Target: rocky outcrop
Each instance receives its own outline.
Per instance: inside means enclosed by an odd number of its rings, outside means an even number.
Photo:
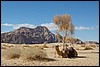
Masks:
[[[78,44],[83,44],[85,43],[81,40],[77,38],[66,38],[65,42],[69,43]],[[62,42],[62,38],[61,37],[60,42]]]
[[[31,44],[40,43],[44,43],[45,41],[49,43],[56,42],[57,42],[57,40],[54,34],[49,31],[47,27],[43,26],[37,26],[37,27],[33,29],[31,28],[24,27],[20,27],[20,28],[11,32],[3,33],[1,35],[1,43],[7,43],[20,44]]]
[[[84,44],[84,42],[82,40],[78,39],[76,39],[75,43],[78,44]]]
[[[94,41],[84,41],[85,44],[100,44],[98,42]]]

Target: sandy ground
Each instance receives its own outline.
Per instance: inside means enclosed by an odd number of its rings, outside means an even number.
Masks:
[[[39,60],[35,61],[27,61],[19,59],[14,59],[6,60],[1,57],[1,66],[99,66],[99,47],[97,47],[93,50],[82,50],[82,49],[81,46],[79,45],[75,46],[77,45],[73,46],[76,48],[77,46],[77,48],[81,48],[80,50],[77,50],[78,54],[78,57],[76,58],[71,58],[73,59],[67,58],[60,58],[56,57],[56,56],[55,52],[56,54],[54,47],[54,45],[57,45],[57,43],[51,43],[53,44],[48,44],[49,48],[44,48],[44,49],[46,52],[49,58],[51,58],[51,60],[45,61],[37,61]],[[4,50],[6,49],[1,49],[1,52]],[[43,44],[39,44],[40,46]]]

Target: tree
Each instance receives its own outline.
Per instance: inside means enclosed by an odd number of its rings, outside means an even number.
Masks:
[[[53,21],[53,23],[57,25],[58,26],[58,30],[59,32],[63,32],[64,33],[63,38],[63,46],[64,46],[66,38],[68,37],[66,36],[70,36],[74,34],[74,25],[72,24],[70,15],[66,14],[62,15],[60,15],[54,16]]]
[[[56,34],[57,40],[58,38],[58,42],[59,44],[62,37],[57,30]]]

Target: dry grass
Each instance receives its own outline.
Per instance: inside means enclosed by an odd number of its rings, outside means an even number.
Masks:
[[[81,47],[85,47],[85,45],[81,45]]]
[[[96,46],[99,47],[99,45]]]
[[[77,50],[93,50],[95,46],[93,45],[94,46],[90,45],[79,45],[81,46],[76,45],[75,48]]]
[[[15,47],[12,48],[8,49],[6,49],[6,50],[2,52],[2,56],[6,59],[12,59],[19,58],[21,53],[20,49]]]
[[[2,46],[7,46],[9,44],[1,43]]]
[[[2,56],[3,58],[8,60],[11,59],[19,58],[25,60],[42,60],[46,58],[48,58],[46,54],[43,49],[40,48],[42,47],[23,47],[25,48],[21,47],[11,47],[13,48],[6,49],[6,50],[2,52]]]
[[[96,44],[91,44],[90,46],[94,48],[98,47],[97,46]]]
[[[84,50],[93,50],[93,47],[89,46],[91,45],[86,45]]]
[[[43,47],[39,45],[35,45],[30,47],[37,47],[41,49],[43,49]]]
[[[27,48],[24,50],[23,51],[21,55],[21,59],[26,60],[41,60],[45,58],[47,58],[47,56],[45,52],[39,47],[29,47],[31,48]]]
[[[28,45],[22,44],[22,47],[31,47]]]
[[[1,44],[2,48],[5,47],[7,48],[8,46],[8,48],[16,46],[12,44],[3,43]]]
[[[75,48],[77,50],[81,50],[79,48]]]
[[[44,48],[44,50],[43,50],[40,48],[44,45],[43,44],[39,45],[41,44],[35,44],[30,47],[24,47],[24,49],[21,45],[17,44],[19,45],[16,45],[14,49],[16,50],[17,49],[15,48],[20,49],[21,53],[19,57],[19,58],[7,60],[3,58],[5,56],[2,56],[2,52],[3,53],[5,52],[3,51],[10,52],[7,50],[12,48],[2,49],[1,48],[1,66],[67,66],[65,65],[70,66],[93,66],[98,65],[99,61],[99,47],[95,48],[95,50],[84,50],[85,47],[81,47],[81,45],[77,44],[73,47],[78,48],[81,50],[77,50],[78,54],[78,57],[76,58],[71,58],[73,59],[67,58],[58,58],[58,57],[54,48]],[[47,44],[49,45],[46,45],[50,47],[51,45],[54,46],[59,44],[57,42],[56,44],[54,43],[52,44]],[[45,56],[48,57],[46,56],[50,57],[48,58],[47,57],[46,63],[44,59],[41,59],[41,55],[43,55],[42,58],[45,58]],[[33,46],[35,45],[38,45],[38,47]],[[37,50],[41,51],[42,52],[36,52],[38,51]],[[44,56],[43,54],[47,54],[47,56],[46,55]],[[45,50],[46,52],[46,53],[44,52]],[[38,53],[38,57],[37,54],[37,53]],[[50,58],[51,58],[52,59],[48,59]],[[87,43],[86,45],[88,45]],[[38,62],[37,60],[38,58]],[[55,60],[52,60],[53,59]]]
[[[42,46],[36,45],[33,46],[36,47],[40,47]]]
[[[51,48],[55,48],[55,45],[51,45]]]
[[[3,46],[1,46],[1,49],[7,49],[7,47]]]
[[[94,44],[84,45],[85,44],[78,46],[77,45],[76,50],[92,50],[96,48],[98,46]]]
[[[41,47],[45,48],[49,48],[50,47],[46,45],[48,44],[45,44]]]

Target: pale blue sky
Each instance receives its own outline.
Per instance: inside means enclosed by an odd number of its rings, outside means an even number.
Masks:
[[[26,26],[28,26],[27,24],[31,25],[31,27],[39,25],[44,25],[42,24],[46,25],[47,23],[47,27],[51,25],[52,27],[49,28],[53,28],[52,24],[52,20],[55,15],[58,15],[67,14],[71,15],[72,20],[72,24],[73,23],[75,27],[79,27],[75,30],[75,34],[74,36],[78,38],[79,38],[84,41],[88,40],[92,40],[100,42],[99,41],[99,1],[11,1],[7,2],[9,1],[5,1],[3,2],[2,0],[1,5],[1,32],[6,32],[11,31],[15,29],[17,28],[15,27],[24,26],[26,23]],[[51,29],[51,30],[54,34],[55,32],[56,31]]]

